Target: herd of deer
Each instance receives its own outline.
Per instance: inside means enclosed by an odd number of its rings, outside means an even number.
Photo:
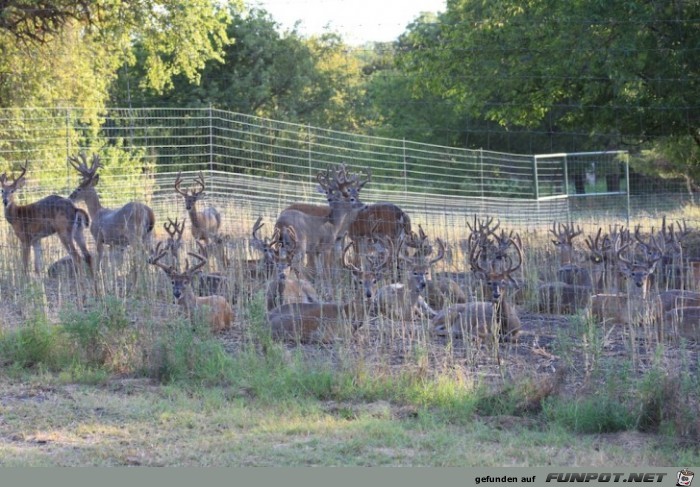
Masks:
[[[292,204],[278,215],[271,238],[261,238],[262,216],[254,223],[250,245],[263,255],[260,259],[231,261],[221,250],[229,241],[220,233],[221,217],[215,207],[197,208],[197,202],[206,190],[201,172],[191,190],[183,190],[179,173],[173,189],[184,198],[192,235],[200,251],[188,251],[182,265],[184,222],[170,219],[163,226],[169,238],[151,245],[155,222],[154,212],[143,203],[131,202],[118,209],[103,208],[96,190],[101,159],[81,154],[68,160],[82,178],[69,198],[53,195],[24,206],[14,203],[14,193],[25,184],[26,165],[19,176],[10,181],[5,173],[0,176],[5,216],[21,243],[23,267],[28,272],[30,252],[34,248],[36,274],[42,269],[40,240],[56,233],[69,255],[61,260],[79,275],[99,273],[105,246],[124,248],[128,246],[146,249],[148,263],[160,268],[171,279],[173,296],[189,316],[196,314],[217,332],[233,326],[234,316],[230,288],[241,285],[235,279],[261,283],[265,288],[267,319],[273,338],[301,342],[327,342],[346,335],[367,323],[385,319],[404,325],[419,317],[429,321],[432,334],[509,341],[517,337],[522,327],[514,300],[525,285],[518,275],[525,261],[521,236],[498,228],[500,224],[489,218],[468,224],[469,236],[461,245],[471,270],[469,284],[445,273],[432,278],[431,268],[446,255],[446,245],[440,238],[430,240],[419,224],[418,232],[412,230],[410,216],[392,203],[363,204],[359,197],[362,189],[372,177],[349,173],[344,164],[317,174],[318,189],[325,195],[328,205]],[[597,319],[630,324],[655,323],[690,323],[697,327],[700,318],[700,293],[683,289],[700,278],[700,267],[688,267],[683,257],[683,241],[691,232],[684,223],[666,224],[665,218],[660,232],[643,237],[638,229],[611,228],[605,235],[601,230],[585,239],[588,256],[577,260],[573,240],[584,232],[577,226],[555,223],[551,229],[560,258],[556,282],[540,283],[537,292],[542,312],[572,312],[587,308]],[[95,241],[97,259],[94,263],[82,233],[88,226]],[[211,254],[218,257],[220,272],[203,272]],[[83,200],[88,212],[73,203]],[[340,286],[347,275],[350,285]],[[237,266],[237,274],[226,271]]]

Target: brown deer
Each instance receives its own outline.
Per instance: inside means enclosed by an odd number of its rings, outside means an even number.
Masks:
[[[197,210],[196,205],[197,201],[202,197],[205,189],[204,175],[200,172],[198,176],[195,180],[196,187],[189,190],[189,192],[180,188],[182,182],[180,170],[177,176],[175,183],[175,191],[184,197],[186,210],[188,211],[191,223],[191,233],[194,239],[204,241],[206,245],[217,236],[221,225],[221,217],[217,209],[211,206],[207,207],[202,210]]]
[[[407,256],[402,249],[405,244],[405,239],[401,239],[397,253],[402,264],[408,270],[405,274],[404,282],[396,282],[382,286],[377,292],[373,305],[373,312],[399,322],[405,323],[413,320],[414,314],[425,315],[432,318],[437,312],[431,308],[424,297],[431,265],[442,257],[429,260],[423,255]]]
[[[273,339],[303,343],[328,343],[333,341],[337,338],[346,336],[361,327],[370,317],[370,304],[377,287],[377,281],[380,275],[382,263],[376,268],[363,271],[353,265],[346,257],[350,244],[345,247],[343,254],[343,263],[346,269],[350,270],[354,280],[362,286],[363,292],[355,293],[347,300],[343,302],[319,303],[289,303],[278,306],[268,311],[267,320]]]
[[[435,239],[438,249],[437,254],[428,261],[429,271],[425,284],[425,289],[423,293],[424,298],[429,307],[434,310],[441,310],[450,304],[459,303],[465,303],[467,300],[467,296],[458,283],[453,279],[447,276],[433,277],[432,266],[443,259],[445,254],[445,244],[440,238]],[[419,247],[413,257],[418,258],[427,259],[432,253],[432,246],[425,241],[425,235],[419,225]]]
[[[292,303],[314,303],[319,302],[319,298],[312,284],[308,281],[297,276],[295,277],[290,276],[290,272],[293,272],[292,263],[294,259],[295,247],[289,246],[284,253],[280,251],[280,243],[272,247],[271,251],[276,271],[276,275],[268,284],[266,294],[267,309],[270,310],[283,304]],[[296,238],[293,227],[291,231],[290,240],[296,246]]]
[[[175,267],[179,269],[180,261],[180,254],[183,248],[182,235],[183,237],[185,223],[183,219],[181,223],[177,218],[173,221],[169,216],[167,221],[162,225],[168,236],[163,245],[159,241],[159,244],[156,249],[156,255],[160,252],[161,245],[170,256],[172,262]]]
[[[81,180],[78,186],[68,197],[73,201],[84,201],[92,220],[90,230],[96,243],[97,259],[97,268],[99,269],[103,257],[105,245],[121,247],[142,245],[147,250],[150,246],[150,241],[155,222],[155,217],[152,209],[143,203],[135,202],[128,203],[118,209],[110,209],[102,206],[95,188],[100,179],[97,171],[101,165],[99,156],[94,154],[89,168],[86,154],[82,153],[77,157],[69,157],[68,160],[72,167],[78,171],[81,176]]]
[[[270,237],[261,238],[259,233],[264,224],[260,216],[253,225],[251,238],[249,242],[250,247],[256,250],[262,254],[262,258],[258,259],[251,259],[243,261],[243,267],[245,270],[246,276],[254,280],[262,281],[270,278],[274,275],[276,268],[276,254],[273,243],[278,240],[278,234],[274,234]]]
[[[357,197],[359,190],[369,179],[361,180],[356,176],[349,177],[346,173],[336,173],[335,178],[330,178],[328,170],[325,176],[321,173],[316,176],[322,190],[327,194],[335,196],[329,198],[331,212],[326,216],[319,216],[292,209],[286,209],[280,213],[274,228],[279,231],[280,250],[283,255],[289,245],[296,250],[295,261],[292,266],[297,268],[306,256],[306,269],[309,274],[315,275],[320,267],[327,270],[338,241],[346,233],[349,226],[365,205]],[[294,242],[290,242],[292,232],[293,228]]]
[[[633,262],[624,256],[625,251],[633,245],[629,242],[617,249],[616,253],[619,271],[625,286],[625,291],[611,294],[596,294],[591,297],[590,303],[591,315],[599,321],[610,321],[622,324],[650,324],[658,322],[662,310],[658,294],[652,292],[652,276],[661,257],[661,253],[652,235],[652,246],[656,248],[655,252],[650,252],[645,248],[642,256]]]
[[[573,243],[573,239],[582,234],[583,230],[578,226],[574,227],[573,222],[571,225],[554,222],[550,231],[556,238],[552,240],[559,252],[560,266],[557,272],[557,278],[559,282],[574,285],[592,287],[592,282],[590,272],[586,268],[579,265],[575,262],[575,256]]]
[[[511,238],[510,245],[516,250],[517,258],[515,264],[509,259],[510,267],[505,269],[501,267],[501,263],[490,262],[488,268],[483,266],[483,259],[480,255],[484,248],[474,245],[470,259],[470,263],[474,272],[482,281],[485,286],[484,294],[490,296],[490,300],[465,303],[449,306],[437,314],[431,321],[431,329],[434,334],[440,336],[451,336],[455,338],[471,337],[477,340],[481,340],[491,337],[498,337],[499,341],[511,341],[517,338],[521,329],[521,322],[516,309],[507,299],[506,293],[514,274],[521,266],[523,262],[523,255],[522,246],[519,238]]]
[[[209,325],[212,332],[220,332],[232,327],[234,319],[234,312],[227,299],[219,295],[203,296],[196,296],[191,284],[194,276],[207,262],[206,258],[196,253],[189,252],[187,254],[200,262],[191,267],[187,258],[184,272],[178,272],[174,266],[164,264],[160,261],[167,255],[167,251],[161,250],[156,256],[149,259],[149,263],[162,269],[171,280],[173,296],[190,319],[200,318]]]
[[[31,204],[23,205],[17,205],[14,201],[15,192],[27,183],[24,177],[28,168],[25,164],[20,175],[9,182],[6,173],[0,174],[0,182],[2,186],[2,196],[6,219],[13,229],[21,244],[22,261],[24,271],[28,272],[29,267],[30,251],[34,249],[34,269],[37,274],[41,273],[42,263],[42,256],[41,239],[56,234],[69,255],[74,266],[81,271],[81,258],[75,246],[77,244],[82,254],[82,258],[92,273],[92,259],[84,239],[83,230],[89,220],[87,214],[78,208],[68,199],[55,195],[51,195]]]

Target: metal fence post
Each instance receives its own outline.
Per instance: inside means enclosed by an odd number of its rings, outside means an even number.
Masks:
[[[210,173],[210,177],[213,176],[213,164],[214,154],[213,131],[213,109],[211,103],[209,106],[209,159]]]

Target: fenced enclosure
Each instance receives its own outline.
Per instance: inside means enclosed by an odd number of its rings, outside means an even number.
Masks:
[[[322,202],[315,188],[317,172],[342,162],[354,170],[371,169],[372,180],[362,193],[366,202],[391,201],[422,221],[438,219],[445,225],[461,225],[467,216],[489,214],[519,226],[532,227],[558,221],[597,221],[605,217],[627,222],[636,214],[653,214],[683,204],[684,197],[679,191],[666,194],[631,194],[628,153],[620,150],[561,154],[513,154],[455,148],[353,134],[266,119],[209,108],[195,109],[135,109],[113,108],[101,113],[80,109],[41,109],[31,108],[0,111],[0,163],[4,170],[16,169],[27,161],[32,198],[52,193],[66,194],[72,190],[77,177],[67,163],[67,157],[82,151],[98,153],[103,159],[102,193],[105,206],[135,198],[142,198],[158,207],[171,208],[175,197],[172,189],[175,176],[180,170],[186,178],[202,170],[207,182],[207,196],[212,202],[231,201],[242,211],[224,217],[234,228],[240,223],[247,227],[254,214],[272,217],[284,206],[297,201]]]

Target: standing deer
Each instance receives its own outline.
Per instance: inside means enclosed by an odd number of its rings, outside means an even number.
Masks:
[[[327,270],[337,242],[345,233],[358,214],[365,206],[358,198],[358,191],[368,180],[361,180],[356,176],[350,177],[342,172],[331,179],[327,172],[326,177],[320,172],[317,177],[321,190],[330,195],[336,195],[329,198],[331,212],[326,216],[319,216],[292,209],[286,209],[280,213],[274,228],[279,231],[280,251],[284,254],[288,248],[294,248],[296,252],[294,267],[301,263],[306,256],[306,271],[314,276],[320,266]],[[292,232],[295,236],[292,243]]]
[[[189,318],[194,319],[197,315],[209,326],[212,332],[224,331],[232,326],[234,319],[234,312],[228,301],[222,296],[218,295],[204,296],[196,296],[191,285],[193,277],[207,262],[206,258],[196,253],[188,252],[190,256],[200,261],[191,268],[187,258],[184,272],[178,272],[174,266],[164,264],[160,261],[167,255],[167,251],[162,250],[154,257],[149,259],[149,263],[162,269],[171,280],[173,296]]]
[[[99,156],[93,155],[90,167],[88,167],[87,156],[83,152],[77,157],[69,157],[68,161],[79,173],[82,177],[78,186],[68,197],[73,201],[84,201],[92,220],[90,229],[96,243],[97,257],[97,269],[101,264],[105,245],[124,247],[129,246],[136,247],[140,245],[147,249],[150,245],[151,236],[155,223],[155,217],[151,208],[144,204],[137,202],[131,202],[118,209],[110,209],[102,206],[95,187],[99,181],[99,175],[97,171],[101,165]]]
[[[23,269],[27,273],[29,268],[30,250],[34,249],[34,269],[37,274],[41,273],[42,259],[41,239],[56,234],[67,251],[76,269],[81,270],[81,259],[76,249],[76,242],[82,254],[82,259],[88,266],[92,274],[92,260],[84,239],[83,232],[84,227],[89,220],[84,211],[78,208],[68,199],[55,195],[51,195],[31,204],[23,205],[17,205],[14,201],[15,192],[27,183],[24,177],[27,169],[25,164],[20,175],[9,183],[5,172],[0,177],[0,182],[2,186],[2,196],[6,219],[10,224],[21,243]]]
[[[377,283],[381,270],[381,263],[376,268],[363,271],[356,267],[348,261],[346,254],[351,245],[347,245],[344,250],[342,259],[345,268],[351,271],[354,280],[361,285],[363,292],[354,294],[351,298],[343,302],[317,303],[289,303],[278,306],[268,311],[267,320],[273,339],[303,343],[327,343],[356,330],[364,324],[369,318],[370,304],[377,287]]]
[[[175,183],[175,191],[185,198],[185,206],[190,218],[191,224],[191,232],[194,239],[204,241],[205,244],[209,244],[218,234],[221,224],[221,217],[217,209],[210,206],[197,211],[196,204],[203,194],[205,189],[204,175],[200,172],[198,177],[194,180],[199,189],[191,187],[190,191],[179,189],[182,182],[180,170],[177,176]]]
[[[523,260],[523,253],[519,238],[515,239],[511,238],[510,244],[516,250],[517,260],[514,264],[509,259],[510,267],[505,269],[492,260],[487,268],[483,266],[483,259],[479,254],[484,250],[478,246],[474,246],[470,259],[470,263],[475,273],[485,285],[484,294],[490,294],[490,300],[457,304],[448,307],[436,315],[431,322],[431,328],[433,333],[440,336],[450,335],[456,338],[465,337],[472,337],[479,340],[497,336],[500,341],[510,341],[516,339],[521,330],[521,323],[516,309],[507,299],[506,292],[515,272],[521,267]]]

